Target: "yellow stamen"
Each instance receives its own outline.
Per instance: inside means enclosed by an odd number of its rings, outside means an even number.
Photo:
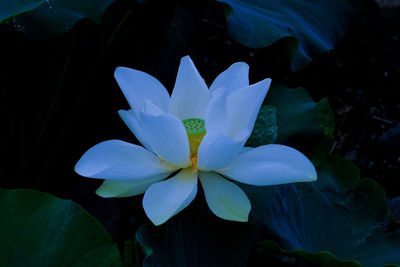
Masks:
[[[186,129],[189,141],[190,151],[190,160],[192,164],[192,168],[195,169],[197,168],[197,161],[198,157],[197,154],[199,146],[202,140],[206,133],[205,128],[205,124],[204,120],[200,119],[190,118],[192,119],[187,119],[182,121],[185,128]]]
[[[196,155],[190,154],[190,160],[192,164],[192,168],[194,171],[197,167],[197,153]]]

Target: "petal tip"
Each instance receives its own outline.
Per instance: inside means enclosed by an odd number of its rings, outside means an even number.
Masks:
[[[106,193],[101,190],[101,187],[99,187],[95,192],[97,195],[103,198],[110,198],[114,196]]]
[[[246,62],[236,62],[232,64],[231,67],[243,68],[244,71],[248,72],[250,67],[249,66]]]
[[[250,216],[246,215],[248,216],[242,218],[238,218],[238,219],[234,221],[238,222],[248,222],[248,217]]]
[[[81,156],[81,157],[75,165],[74,167],[74,171],[79,175],[84,177],[88,177],[89,175],[85,166],[84,162],[83,162],[87,152],[85,154]]]
[[[158,221],[158,222],[151,219],[150,219],[152,223],[156,226],[160,226],[162,224],[166,222],[166,220],[164,221]]]
[[[189,55],[182,57],[180,61],[180,65],[179,68],[183,68],[182,67],[191,69],[196,74],[194,75],[199,76],[201,77],[193,61],[190,57]]]
[[[308,179],[306,181],[310,182],[318,180],[317,179],[317,177],[318,175],[313,163],[304,155],[304,157],[306,157],[310,166],[308,167],[310,168],[309,171]]]
[[[220,215],[216,214],[216,216],[222,219],[237,222],[248,222],[251,206],[247,211],[242,214],[235,214],[235,216],[232,216],[232,214],[221,216],[223,215]]]
[[[244,207],[242,207],[243,209],[241,214],[234,214],[237,216],[233,217],[227,219],[232,221],[239,222],[248,222],[251,208],[251,206],[250,202],[248,202],[248,206]]]
[[[193,61],[189,55],[182,57],[180,61],[180,65],[179,68],[183,68],[181,67],[192,69],[190,70],[194,71],[195,75],[199,77],[203,81],[204,81],[197,69]]]
[[[267,87],[269,87],[272,81],[272,79],[271,78],[267,78],[263,80],[259,83],[265,83]]]
[[[173,215],[174,214],[170,214],[170,216],[154,216],[154,213],[149,211],[150,210],[146,209],[146,205],[143,203],[145,202],[146,194],[145,194],[142,201],[142,205],[144,209],[146,215],[152,223],[156,226],[158,226],[164,223],[170,219]]]
[[[114,72],[114,76],[117,80],[117,76],[121,73],[120,72],[126,69],[130,69],[129,68],[121,66],[119,66],[115,68]]]
[[[128,111],[129,110],[124,110],[122,109],[117,111],[118,113],[121,117],[127,113]]]
[[[74,171],[78,174],[82,176],[83,176],[80,172],[80,160],[75,164],[74,169]]]
[[[186,61],[193,62],[189,55],[187,55],[181,58],[181,62]]]
[[[311,175],[309,180],[310,182],[317,181],[318,177],[317,178],[317,173],[316,172],[312,175]]]

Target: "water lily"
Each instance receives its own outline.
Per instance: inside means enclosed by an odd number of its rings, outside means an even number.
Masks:
[[[290,147],[274,144],[265,145],[255,148],[243,147],[252,132],[258,112],[269,88],[271,80],[266,79],[249,86],[248,74],[249,68],[247,64],[242,62],[235,63],[217,77],[209,88],[200,75],[190,57],[186,56],[181,59],[176,82],[171,95],[157,79],[141,71],[118,66],[115,72],[115,77],[131,108],[130,110],[120,110],[119,115],[144,147],[117,140],[110,140],[97,144],[86,152],[75,166],[75,171],[82,176],[105,180],[96,193],[103,197],[128,197],[144,193],[143,206],[148,217],[156,225],[160,225],[189,205],[195,197],[199,179],[208,205],[214,215],[227,220],[247,222],[251,206],[249,199],[239,186],[230,180],[252,185],[261,186],[298,182],[315,181],[317,176],[313,164],[300,152]]]

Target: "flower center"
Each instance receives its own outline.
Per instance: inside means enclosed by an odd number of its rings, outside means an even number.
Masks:
[[[199,146],[202,140],[206,133],[205,126],[205,121],[201,119],[191,118],[192,119],[187,119],[182,121],[187,133],[189,141],[190,151],[190,160],[192,164],[192,168],[195,169],[197,168],[197,154]]]

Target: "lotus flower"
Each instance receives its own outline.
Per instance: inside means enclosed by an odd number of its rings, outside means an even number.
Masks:
[[[110,140],[97,144],[86,152],[75,166],[75,171],[80,175],[91,178],[106,179],[96,192],[101,197],[126,197],[144,194],[143,207],[149,219],[156,225],[160,225],[189,205],[196,196],[199,179],[208,205],[215,215],[223,219],[243,222],[248,221],[251,204],[247,196],[234,181],[257,186],[275,185],[296,182],[314,181],[317,177],[313,164],[300,152],[290,147],[274,144],[264,145],[256,148],[244,147],[253,129],[258,112],[269,88],[271,80],[266,79],[249,86],[248,74],[249,68],[247,64],[242,62],[235,63],[217,77],[209,88],[200,75],[190,57],[186,56],[181,59],[175,85],[171,96],[162,84],[155,78],[141,71],[119,66],[115,71],[115,77],[131,108],[130,110],[120,110],[119,115],[144,147],[118,140]]]

